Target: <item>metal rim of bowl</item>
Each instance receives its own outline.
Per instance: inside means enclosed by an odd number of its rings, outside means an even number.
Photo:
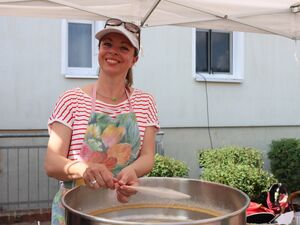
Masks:
[[[189,224],[193,225],[194,224],[208,223],[217,222],[220,220],[232,217],[237,215],[246,210],[250,203],[250,199],[249,198],[245,193],[240,190],[239,189],[218,183],[200,180],[194,179],[185,178],[163,177],[147,177],[147,179],[165,179],[169,180],[173,179],[180,180],[185,180],[198,182],[200,181],[203,183],[208,183],[232,189],[239,193],[245,198],[246,202],[246,203],[242,208],[230,213],[212,218],[206,219],[189,221]],[[74,213],[76,213],[83,217],[87,219],[94,219],[95,222],[104,222],[119,225],[141,225],[141,223],[139,222],[125,221],[121,221],[110,219],[103,218],[86,214],[72,208],[67,205],[63,197],[73,190],[76,189],[80,188],[80,186],[68,190],[63,196],[62,199],[62,203],[65,208]],[[173,224],[176,225],[186,225],[186,222],[177,222]],[[151,223],[143,222],[144,225],[153,225],[153,223]],[[161,222],[163,223],[158,223],[164,225],[169,225],[169,223],[167,222]],[[144,178],[139,178],[142,179]]]

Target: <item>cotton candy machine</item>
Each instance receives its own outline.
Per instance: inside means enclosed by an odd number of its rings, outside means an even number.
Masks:
[[[219,184],[190,179],[180,178],[141,178],[141,185],[145,186],[170,188],[190,195],[191,199],[185,199],[177,200],[154,196],[138,193],[131,197],[129,203],[120,203],[116,200],[115,191],[105,189],[93,190],[85,186],[80,186],[70,190],[63,197],[63,204],[66,209],[66,217],[67,225],[103,225],[120,224],[124,225],[131,224],[137,224],[141,225],[146,224],[185,225],[191,224],[212,225],[246,225],[246,209],[250,201],[247,195],[236,189]]]

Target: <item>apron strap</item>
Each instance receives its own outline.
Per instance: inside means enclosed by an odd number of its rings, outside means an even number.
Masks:
[[[95,107],[96,97],[97,85],[97,81],[93,87],[92,94],[92,107],[91,112],[94,113],[95,111]]]
[[[129,104],[130,112],[133,112],[132,103],[131,105],[130,98],[129,94],[126,87],[125,90],[125,91],[127,98]]]

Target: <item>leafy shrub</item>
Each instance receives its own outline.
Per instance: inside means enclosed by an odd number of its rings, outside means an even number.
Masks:
[[[157,154],[155,156],[155,161],[154,166],[152,170],[148,175],[148,176],[153,177],[187,177],[189,172],[189,169],[185,162],[166,156],[164,156]]]
[[[290,138],[285,138],[278,140],[273,140],[271,144],[271,149],[268,155],[270,162],[271,170],[274,175],[279,181],[279,182],[287,184],[289,192],[292,192],[300,190],[300,139]]]
[[[238,147],[231,146],[222,148],[201,150],[198,156],[200,167],[203,167],[203,171],[199,178],[207,181],[216,182],[240,189],[248,195],[252,201],[263,203],[265,200],[265,194],[271,185],[277,182],[273,175],[263,170],[263,164],[262,153],[256,149],[252,148]]]

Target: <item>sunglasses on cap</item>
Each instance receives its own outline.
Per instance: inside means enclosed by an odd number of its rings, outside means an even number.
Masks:
[[[119,19],[111,18],[107,20],[104,27],[105,29],[108,26],[120,26],[124,24],[124,28],[132,33],[136,34],[138,38],[139,44],[140,42],[140,27],[134,24],[129,22],[125,22]]]

